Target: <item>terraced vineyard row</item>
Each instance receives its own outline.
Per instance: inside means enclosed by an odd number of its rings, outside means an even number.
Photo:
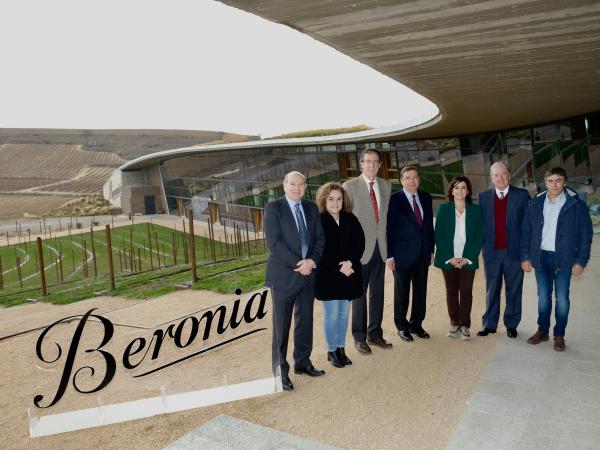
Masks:
[[[56,180],[43,178],[6,178],[2,177],[0,180],[0,192],[11,192],[31,189],[48,184],[56,182]]]
[[[21,178],[50,178],[58,180],[68,180],[76,177],[82,168],[86,166],[107,166],[115,168],[126,162],[115,153],[86,151],[81,149],[81,145],[8,144],[2,144],[0,148],[0,177]]]
[[[102,187],[105,182],[110,176],[115,169],[114,167],[99,166],[101,167],[84,167],[77,175],[74,179],[60,182],[55,182],[51,184],[33,189],[34,192],[71,193],[75,193],[84,195],[102,192]]]

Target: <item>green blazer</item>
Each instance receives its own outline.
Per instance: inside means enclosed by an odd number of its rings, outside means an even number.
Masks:
[[[454,244],[453,244],[455,229],[455,207],[454,202],[449,202],[440,205],[437,212],[435,226],[435,235],[436,251],[434,261],[434,266],[443,269],[452,269],[454,266],[444,263],[454,257]],[[466,241],[463,253],[463,258],[470,260],[473,264],[468,264],[463,267],[465,269],[476,270],[479,266],[478,259],[483,243],[483,223],[480,208],[474,204],[467,204],[466,211]]]

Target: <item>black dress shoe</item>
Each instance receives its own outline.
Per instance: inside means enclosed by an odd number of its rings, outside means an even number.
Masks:
[[[393,345],[382,337],[371,337],[367,338],[367,343],[373,345],[386,349],[392,348]]]
[[[338,349],[335,350],[337,351],[331,352],[327,351],[327,358],[331,363],[334,367],[341,368],[345,367],[343,360],[339,357],[342,356],[338,354]]]
[[[345,365],[350,365],[353,363],[352,362],[347,356],[345,352],[345,348],[343,347],[339,348],[337,348],[336,352],[338,353],[338,357],[344,364]]]
[[[301,367],[295,367],[294,369],[294,373],[297,374],[304,374],[308,375],[312,377],[317,377],[325,374],[325,371],[323,370],[316,369],[311,363],[309,366]]]
[[[414,340],[410,332],[410,331],[405,330],[402,330],[398,331],[398,334],[403,341],[407,342],[411,342]]]
[[[486,336],[489,334],[495,334],[496,332],[496,330],[488,329],[490,328],[485,327],[477,333],[477,336]]]
[[[289,377],[287,376],[282,376],[282,387],[284,391],[293,391],[294,389],[294,387]]]
[[[507,328],[507,336],[510,338],[516,338],[518,334],[516,328]]]
[[[422,339],[429,339],[430,337],[430,335],[423,329],[419,329],[421,330],[413,331],[411,329],[411,334],[415,334],[418,337]]]
[[[355,341],[355,348],[361,353],[365,354],[369,354],[372,352],[371,349],[367,343],[363,341]]]

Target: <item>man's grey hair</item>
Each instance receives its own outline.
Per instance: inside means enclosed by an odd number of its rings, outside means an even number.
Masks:
[[[509,174],[510,174],[510,170],[507,164],[503,161],[498,161],[494,163],[493,163],[490,168],[490,176],[494,170],[495,169],[497,169],[501,167],[506,169]]]
[[[283,184],[286,184],[290,176],[295,175],[299,176],[303,178],[305,185],[306,183],[306,177],[301,173],[297,171],[291,171],[285,175],[283,180]]]

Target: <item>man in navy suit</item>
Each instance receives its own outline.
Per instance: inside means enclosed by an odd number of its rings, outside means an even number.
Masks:
[[[289,365],[286,359],[292,312],[294,316],[294,373],[299,374],[306,374],[313,377],[323,375],[325,371],[316,369],[311,362],[310,357],[312,347],[314,290],[315,278],[314,270],[323,253],[325,242],[318,209],[313,202],[303,199],[306,188],[305,176],[296,171],[286,174],[283,183],[285,196],[267,204],[265,208],[264,227],[267,244],[270,251],[266,272],[266,283],[271,289],[273,301],[273,325],[272,358],[273,372],[280,366],[283,390],[292,391],[294,386],[289,378]]]
[[[517,328],[521,319],[523,276],[520,258],[520,247],[521,226],[530,198],[526,190],[509,185],[510,179],[510,173],[506,164],[499,160],[490,167],[490,175],[494,188],[480,193],[479,198],[479,205],[483,216],[484,236],[483,256],[486,281],[486,310],[483,318],[483,329],[476,334],[480,337],[496,332],[500,313],[500,300],[503,278],[505,285],[506,303],[503,320],[507,330],[507,336],[514,339],[517,335]]]
[[[394,273],[394,319],[400,338],[407,343],[413,341],[412,333],[420,338],[427,339],[431,336],[421,327],[426,314],[426,304],[428,269],[432,261],[434,249],[434,238],[432,198],[429,193],[418,190],[420,179],[416,166],[406,166],[401,171],[400,179],[403,189],[391,195],[387,218],[387,265]],[[412,305],[410,321],[407,320],[411,283],[412,285]]]

